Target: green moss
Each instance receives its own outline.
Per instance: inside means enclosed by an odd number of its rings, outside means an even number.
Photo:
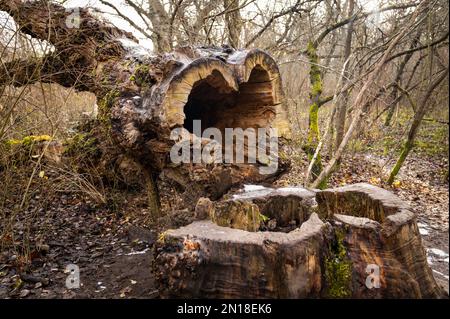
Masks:
[[[389,178],[387,182],[388,184],[392,184],[394,182],[395,178],[409,153],[414,145],[409,141],[407,141],[404,146],[399,158],[398,159],[390,174]]]
[[[266,216],[260,213],[259,216],[259,218],[261,222],[265,222],[269,220],[270,219]]]
[[[65,145],[64,154],[71,156],[76,156],[79,160],[80,156],[82,157],[90,158],[99,155],[98,142],[96,138],[92,137],[86,133],[78,133],[66,141]]]
[[[327,286],[327,292],[326,290],[327,297],[334,298],[347,298],[351,297],[352,264],[348,257],[344,243],[344,232],[337,230],[335,234],[335,238],[329,247],[329,255],[325,259],[325,278]]]
[[[317,102],[319,97],[322,92],[322,82],[321,73],[319,65],[319,58],[317,54],[317,50],[313,44],[310,41],[307,46],[307,53],[310,64],[310,80],[311,90],[310,95],[311,99],[318,99],[314,101]]]
[[[319,103],[323,88],[321,75],[321,71],[319,65],[319,58],[317,54],[317,49],[311,41],[307,45],[307,54],[310,64],[310,94],[309,123],[309,127],[307,141],[307,145],[305,149],[309,159],[311,161],[318,146],[320,139],[319,121],[318,117],[319,109]],[[321,157],[319,153],[312,166],[312,178],[314,179],[318,177],[322,170]],[[322,182],[320,188],[326,188],[326,182]]]
[[[309,114],[309,124],[308,139],[308,143],[311,144],[317,145],[320,138],[318,115],[319,108],[317,103],[313,103],[310,105]]]
[[[33,135],[29,135],[31,136],[27,136],[20,140],[14,139],[12,139],[7,141],[6,144],[11,146],[14,145],[19,145],[30,146],[34,144],[36,142],[44,141],[48,141],[52,140],[52,137],[48,135],[37,135],[39,136]]]
[[[110,111],[120,94],[118,90],[112,90],[107,93],[101,98],[97,104],[98,104],[98,119],[102,125],[108,129],[109,129],[111,125],[110,120]]]
[[[309,41],[307,44],[307,52],[308,56],[314,55],[316,53],[316,49],[312,41]]]
[[[135,69],[134,73],[130,78],[130,80],[135,82],[138,86],[152,85],[153,83],[153,77],[151,76],[150,69],[148,65],[140,64]]]
[[[310,94],[311,99],[316,99],[317,102],[319,99],[319,95],[321,95],[322,91],[322,81],[319,67],[316,65],[311,65],[310,76],[311,91]]]
[[[322,92],[322,83],[320,78],[314,82],[312,87],[311,94],[314,96],[320,95]]]
[[[307,144],[304,148],[307,154],[309,161],[312,161],[315,151],[318,146],[320,139],[319,121],[318,117],[319,107],[317,103],[313,103],[310,105],[309,116],[309,127],[307,140]],[[319,153],[314,161],[311,173],[313,180],[319,176],[323,168],[320,153]],[[321,189],[326,188],[326,181],[324,181],[317,187]]]
[[[232,204],[226,206],[215,210],[211,217],[212,222],[213,222],[220,226],[227,227],[249,231],[254,232],[259,230],[261,223],[266,216],[260,214],[258,207],[254,204],[243,201],[237,201]]]

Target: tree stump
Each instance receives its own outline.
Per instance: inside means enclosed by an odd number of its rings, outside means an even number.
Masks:
[[[366,184],[355,185],[315,192],[299,188],[263,189],[238,195],[229,200],[215,203],[214,214],[220,214],[219,225],[209,220],[197,221],[187,226],[164,232],[155,247],[154,271],[163,297],[196,298],[398,298],[433,298],[444,297],[444,292],[436,283],[428,264],[414,215],[402,201],[388,191]],[[264,212],[269,220],[276,219],[279,227],[272,230],[263,227],[247,227],[255,221],[255,212],[248,214],[249,206],[257,213]],[[260,224],[269,223],[265,219]],[[237,218],[239,208],[241,216]],[[291,229],[285,225],[294,225]]]

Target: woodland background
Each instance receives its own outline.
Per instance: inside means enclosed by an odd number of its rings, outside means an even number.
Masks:
[[[358,182],[366,182],[391,190],[410,203],[418,214],[419,224],[431,265],[438,280],[448,287],[448,55],[448,2],[444,0],[301,0],[216,0],[112,0],[82,1],[58,1],[68,7],[91,5],[94,13],[135,35],[142,45],[157,53],[168,52],[178,46],[230,46],[236,48],[260,48],[270,53],[278,63],[282,76],[286,107],[292,131],[289,141],[292,170],[278,181],[276,185],[300,185],[319,188],[338,186]],[[0,85],[0,297],[155,297],[151,275],[145,269],[152,258],[146,251],[155,239],[158,228],[176,225],[183,209],[162,180],[158,185],[161,195],[161,215],[154,216],[139,178],[131,178],[129,166],[110,172],[100,171],[88,162],[96,147],[81,136],[77,129],[97,114],[95,95],[41,82],[15,87],[7,68]],[[24,36],[6,13],[0,11],[0,53],[2,68],[16,60],[36,58],[52,50],[51,44]],[[64,288],[64,266],[68,261],[82,265],[85,286],[77,292]],[[64,141],[61,151],[70,159],[59,165],[45,159],[39,141]]]

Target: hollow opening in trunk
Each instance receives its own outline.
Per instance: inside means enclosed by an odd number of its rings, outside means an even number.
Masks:
[[[311,202],[307,201],[300,197],[296,196],[273,196],[263,205],[261,205],[261,213],[267,218],[262,226],[263,230],[267,230],[279,232],[289,232],[299,227],[308,220],[312,212]]]
[[[360,186],[362,190],[348,186],[346,190],[334,193],[335,192],[326,192],[318,193],[317,197],[318,201],[318,208],[322,215],[331,217],[336,214],[350,216],[360,218],[365,218],[373,220],[379,223],[383,223],[387,216],[395,214],[398,212],[397,201],[391,198],[388,206],[384,203],[381,196],[377,194],[378,198],[372,195],[373,190],[366,186]],[[385,193],[384,196],[389,199],[389,194]],[[368,189],[368,191],[364,192],[364,188]]]
[[[194,83],[193,87],[189,95],[188,100],[184,108],[185,117],[184,126],[189,132],[199,135],[207,128],[212,127],[217,127],[227,109],[232,108],[236,103],[237,92],[232,89],[227,83],[220,72],[216,70],[214,70],[211,75]],[[194,120],[201,120],[201,128],[200,132],[194,131]]]
[[[258,65],[253,68],[248,81],[240,84],[238,93],[229,86],[220,72],[214,69],[210,75],[203,79],[195,82],[184,107],[185,120],[183,126],[190,132],[199,136],[206,128],[216,127],[223,133],[226,128],[243,128],[241,129],[267,127],[275,116],[274,105],[274,100],[272,92],[272,84],[268,72],[264,70],[261,66]],[[193,127],[194,120],[201,120],[201,125],[200,132]]]

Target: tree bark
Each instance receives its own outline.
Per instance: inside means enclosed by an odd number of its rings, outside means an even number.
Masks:
[[[317,46],[312,42],[308,43],[307,54],[310,65],[310,91],[309,96],[310,100],[309,113],[309,121],[307,142],[304,148],[308,156],[309,161],[313,161],[311,172],[312,180],[315,180],[319,175],[322,170],[321,156],[318,153],[314,158],[315,151],[320,143],[319,115],[320,100],[322,93],[322,78],[317,51]],[[326,182],[325,180],[317,187],[321,188],[325,187]]]
[[[239,8],[239,0],[224,0],[225,18],[227,33],[229,45],[234,48],[240,48],[240,35],[242,28],[242,21]]]
[[[170,19],[162,3],[158,0],[148,0],[149,8],[149,13],[148,15],[152,23],[153,30],[155,31],[156,38],[154,42],[156,45],[156,52],[160,53],[169,52],[172,48],[172,35],[170,30],[173,26],[170,25]]]

